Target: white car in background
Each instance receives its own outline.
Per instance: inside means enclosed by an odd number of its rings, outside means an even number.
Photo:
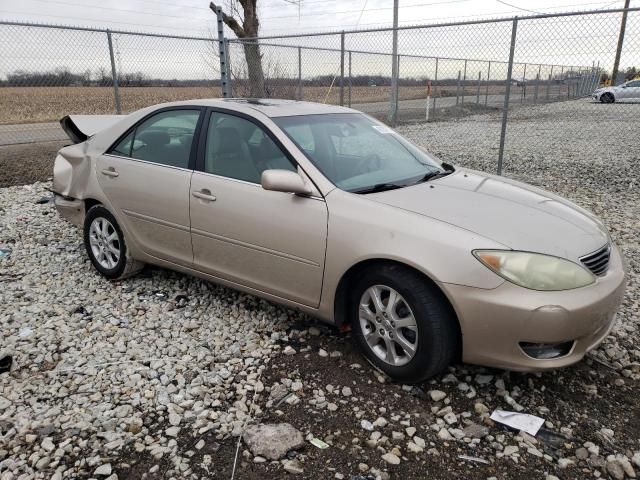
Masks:
[[[640,101],[640,79],[632,80],[620,85],[601,88],[595,90],[592,95],[593,100],[602,102],[603,103],[626,102],[636,102]]]

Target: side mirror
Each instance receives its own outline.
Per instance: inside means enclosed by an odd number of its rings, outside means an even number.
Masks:
[[[302,195],[310,195],[312,191],[299,174],[288,170],[273,169],[263,171],[261,178],[261,184],[263,189],[271,191],[275,191],[287,193],[292,193]]]

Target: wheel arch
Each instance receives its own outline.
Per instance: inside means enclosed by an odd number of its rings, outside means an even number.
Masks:
[[[359,275],[366,270],[385,265],[397,265],[408,269],[414,272],[420,276],[440,294],[442,299],[450,309],[456,320],[456,327],[458,332],[457,359],[461,358],[462,348],[462,331],[459,316],[452,302],[445,291],[425,272],[408,263],[393,259],[383,258],[370,258],[360,261],[353,265],[343,274],[338,283],[334,299],[333,312],[334,322],[337,327],[341,328],[348,325],[348,311],[351,299],[349,294]]]
[[[102,205],[104,204],[100,201],[96,199],[92,198],[86,198],[85,200],[84,198],[85,211],[85,215],[89,210],[91,207],[98,205]]]

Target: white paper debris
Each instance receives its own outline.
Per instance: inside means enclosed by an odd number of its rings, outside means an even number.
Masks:
[[[513,412],[497,409],[491,414],[490,418],[495,421],[525,432],[533,436],[535,436],[540,428],[544,423],[544,419],[533,415],[516,412]]]

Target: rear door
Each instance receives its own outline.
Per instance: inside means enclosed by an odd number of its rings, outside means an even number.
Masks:
[[[297,171],[297,167],[271,134],[252,119],[225,112],[212,111],[200,139],[199,171],[194,172],[191,184],[191,226],[195,267],[219,277],[309,306],[317,306],[320,300],[327,235],[327,207],[321,196],[305,197],[292,194],[264,190],[260,183],[262,170],[271,169],[283,169]]]
[[[195,162],[194,137],[198,129],[202,109],[181,107],[160,110],[144,118],[97,161],[97,174],[100,185],[116,210],[116,215],[143,250],[149,255],[183,265],[191,265],[193,258],[189,221],[189,188]]]

